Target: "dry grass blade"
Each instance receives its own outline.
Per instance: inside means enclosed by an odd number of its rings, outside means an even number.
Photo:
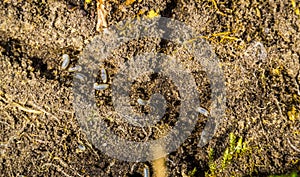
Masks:
[[[106,21],[107,12],[104,7],[104,0],[97,0],[97,14],[98,16],[96,30],[99,32],[101,32],[102,29],[107,27],[107,19]]]
[[[162,157],[158,159],[155,159],[152,163],[153,168],[154,172],[154,174],[158,177],[166,177],[167,175],[166,158],[167,157]],[[165,151],[164,147],[160,146],[158,146],[153,149],[153,153],[154,157],[159,156],[159,154],[164,154],[165,152]]]

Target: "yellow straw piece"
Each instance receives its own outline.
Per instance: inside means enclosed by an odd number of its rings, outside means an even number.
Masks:
[[[239,40],[239,38],[226,36],[221,36],[222,38],[220,42],[223,42],[225,38],[226,39],[231,40],[236,40],[234,41]]]
[[[90,4],[92,0],[85,0],[86,5],[87,4]]]
[[[136,1],[134,0],[126,0],[125,5],[127,6],[132,4]]]
[[[295,11],[296,15],[300,15],[300,11],[299,8],[296,8]]]
[[[153,18],[159,16],[159,14],[153,10],[150,10],[147,16],[149,18]]]
[[[223,32],[212,34],[213,37],[221,36],[225,36],[230,34],[232,32],[226,31],[228,32]]]
[[[295,8],[296,6],[296,1],[295,0],[291,0],[292,7]]]
[[[18,103],[14,102],[12,102],[12,105],[17,107],[22,110],[26,112],[37,114],[39,114],[43,113],[43,112],[35,110],[28,108],[27,108],[23,106]]]

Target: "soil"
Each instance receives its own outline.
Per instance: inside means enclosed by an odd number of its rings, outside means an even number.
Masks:
[[[158,12],[161,16],[178,20],[192,27],[208,41],[219,60],[224,73],[226,89],[226,106],[225,117],[213,138],[203,147],[197,146],[207,118],[201,114],[193,132],[176,151],[164,158],[168,176],[266,176],[280,174],[289,174],[300,175],[300,85],[300,28],[299,1],[267,1],[253,0],[231,1],[207,0],[203,1],[171,0],[137,0],[127,4],[123,1],[107,0],[104,5],[108,12],[107,18],[108,26],[114,25],[123,20],[136,18],[142,11],[145,15],[152,10]],[[97,13],[95,0],[88,4],[81,0],[67,0],[63,1],[47,0],[29,0],[25,1],[3,0],[0,4],[0,160],[0,176],[128,176],[143,176],[143,169],[148,166],[153,177],[152,162],[128,162],[115,159],[102,152],[88,139],[86,133],[80,128],[73,106],[73,74],[61,68],[62,54],[68,54],[71,58],[71,65],[75,67],[85,47],[100,33],[96,31]],[[178,89],[170,79],[162,75],[153,74],[138,79],[131,87],[131,105],[136,112],[147,112],[149,108],[138,105],[134,100],[141,98],[147,100],[154,92],[160,92],[167,100],[169,107],[161,122],[146,130],[134,128],[116,118],[105,119],[106,123],[122,138],[138,141],[161,138],[173,127],[177,119],[180,100]],[[150,51],[157,51],[170,54],[177,48],[171,41],[142,39],[130,42],[116,50],[115,55],[107,59],[106,66],[110,77],[117,73],[118,63],[127,57]],[[189,66],[196,81],[202,105],[206,108],[210,107],[210,89],[206,74],[199,65]],[[110,91],[103,93],[96,91],[96,99],[101,113],[105,118],[112,107]],[[189,60],[189,55],[178,52],[178,56],[183,64]],[[162,86],[158,90],[155,85]]]

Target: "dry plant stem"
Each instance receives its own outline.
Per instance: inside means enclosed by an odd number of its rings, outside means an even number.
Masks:
[[[97,21],[96,30],[99,32],[101,32],[102,29],[107,27],[107,22],[106,20],[107,12],[104,7],[104,0],[97,0],[97,14],[98,18]]]
[[[130,173],[133,173],[137,165],[137,162],[135,162],[131,167]]]
[[[28,108],[18,103],[13,101],[9,101],[5,98],[1,96],[0,95],[0,99],[4,101],[5,103],[10,104],[14,107],[16,107],[23,111],[30,113],[39,114],[43,113],[40,111]]]
[[[6,148],[10,145],[13,140],[18,138],[22,136],[22,134],[25,129],[27,125],[30,121],[27,117],[25,117],[25,121],[23,121],[22,127],[18,130],[15,131],[14,135],[13,135],[10,137],[9,138],[6,142],[0,142],[0,147],[3,147],[3,151],[0,154],[1,156],[1,154],[5,154],[6,149],[4,148]]]
[[[292,149],[293,149],[298,152],[300,153],[300,149],[299,149],[291,143],[289,138],[287,138],[287,140]]]
[[[58,171],[59,171],[64,175],[68,177],[72,177],[72,176],[63,171],[60,166],[50,163],[47,163],[45,164],[41,167],[48,166],[54,166],[57,170]]]
[[[35,102],[29,101],[29,104],[36,108],[43,113],[47,115],[49,115],[53,117],[53,119],[54,117],[56,121],[59,122],[59,120],[56,116],[51,113],[47,112],[46,110],[39,106],[34,103]]]
[[[300,96],[300,86],[298,85],[300,85],[298,80],[299,74],[300,76],[300,72],[299,70],[295,78],[295,81],[297,88],[298,95]]]
[[[55,157],[52,159],[57,160],[58,160],[63,167],[71,169],[76,175],[81,177],[83,175],[81,175],[73,168],[65,162],[60,158],[59,157]]]
[[[282,113],[282,109],[281,108],[280,103],[277,98],[276,99],[273,95],[273,99],[275,102],[279,112],[279,114],[284,120],[285,118]]]
[[[39,114],[43,113],[40,111],[35,110],[28,108],[27,108],[23,106],[18,103],[14,102],[11,103],[11,104],[16,107],[17,107],[23,111],[30,113]]]

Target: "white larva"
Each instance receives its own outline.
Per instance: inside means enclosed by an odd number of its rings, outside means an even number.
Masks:
[[[146,100],[144,100],[140,98],[136,100],[138,101],[137,102],[141,105],[143,106],[147,104],[148,101]]]
[[[83,151],[87,148],[83,145],[79,144],[78,146],[78,150],[79,148],[82,152]]]
[[[144,167],[144,177],[150,177],[149,168],[148,167]]]
[[[76,67],[72,67],[67,70],[70,72],[80,72],[82,70],[81,66],[74,66]]]
[[[61,67],[63,69],[65,69],[69,66],[70,62],[70,58],[68,54],[63,54],[62,57],[63,61]]]
[[[102,84],[94,83],[94,89],[97,90],[104,90],[108,88],[110,86],[107,84]]]
[[[101,70],[101,78],[104,84],[105,83],[107,82],[107,73],[105,69],[103,67]]]
[[[74,77],[77,79],[78,79],[82,82],[84,82],[86,80],[86,76],[80,73],[76,73]]]
[[[205,108],[199,107],[198,107],[197,106],[196,111],[202,114],[207,117],[208,115],[209,117],[209,113]]]

